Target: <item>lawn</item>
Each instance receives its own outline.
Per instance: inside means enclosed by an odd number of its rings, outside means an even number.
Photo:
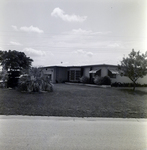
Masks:
[[[133,118],[147,118],[147,88],[136,88],[135,92],[128,88],[102,88],[90,87],[74,85],[59,84],[55,84],[54,87],[55,88],[54,92],[34,93],[19,92],[19,91],[12,89],[0,89],[0,115],[18,115],[53,116],[61,116],[82,117],[110,117]]]

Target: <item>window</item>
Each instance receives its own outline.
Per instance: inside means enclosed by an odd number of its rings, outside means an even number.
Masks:
[[[71,70],[70,73],[70,80],[74,80],[75,76],[75,70]]]
[[[81,76],[81,71],[77,70],[76,71],[76,80],[79,80]]]
[[[117,75],[116,71],[112,71],[108,70],[108,76],[111,78],[116,78],[116,73]]]
[[[92,77],[97,76],[101,76],[101,69],[97,70],[91,70],[90,69],[89,74],[92,74]]]
[[[101,74],[101,69],[97,71],[95,75],[99,76],[100,78]]]
[[[75,82],[79,81],[79,80],[81,76],[81,71],[79,70],[70,70],[69,73],[69,81],[77,81]]]

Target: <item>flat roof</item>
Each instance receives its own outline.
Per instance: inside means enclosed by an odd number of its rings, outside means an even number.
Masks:
[[[77,67],[91,67],[95,66],[93,67],[98,66],[107,66],[116,67],[118,65],[105,64],[95,64],[93,65],[77,65],[73,66],[75,65],[69,66],[57,66],[59,65],[55,66],[57,65],[52,66],[48,66],[42,67],[40,68],[46,68],[59,67],[64,68]]]

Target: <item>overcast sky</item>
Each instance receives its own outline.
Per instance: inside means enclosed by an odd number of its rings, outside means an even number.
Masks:
[[[22,51],[34,60],[33,66],[68,65],[102,64],[112,64],[116,65],[121,62],[122,57],[127,56],[133,48],[137,51],[144,53],[147,49],[147,0],[0,0],[0,50],[13,50]]]

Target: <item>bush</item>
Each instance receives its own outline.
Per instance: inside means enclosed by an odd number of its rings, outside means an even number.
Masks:
[[[83,83],[89,83],[89,78],[85,76],[83,76],[80,78],[80,82]]]
[[[0,73],[0,78],[1,82],[0,87],[2,88],[6,88],[7,86],[8,79],[8,75],[7,71],[3,69]]]
[[[31,80],[30,76],[27,77],[21,77],[19,80],[18,89],[21,91],[35,92],[46,91],[52,92],[53,91],[53,87],[52,83],[47,79],[49,78],[44,79],[46,78],[42,78],[35,80],[37,79]]]
[[[101,85],[102,83],[102,79],[104,78],[97,76],[94,78],[94,83],[98,85]]]
[[[53,90],[53,85],[50,80],[47,76],[41,76],[41,75],[40,71],[35,68],[34,71],[32,68],[30,72],[28,72],[30,73],[26,75],[22,75],[19,80],[18,86],[18,90],[23,91],[34,92],[47,91],[52,92]]]
[[[29,83],[29,78],[26,76],[22,76],[19,78],[18,85],[18,89],[21,91],[27,91],[27,87]]]
[[[106,76],[102,78],[102,85],[111,85],[111,81],[110,77]]]
[[[147,87],[147,84],[143,84],[142,87]]]
[[[116,87],[133,87],[134,86],[133,83],[126,83],[114,82],[116,83],[112,83],[111,86]],[[136,83],[136,87],[147,87],[147,84],[144,84]]]
[[[111,86],[116,87],[122,87],[123,85],[123,84],[119,82],[114,82],[116,83],[112,83]]]
[[[111,85],[111,81],[110,77],[107,76],[103,77],[96,76],[94,79],[94,83],[98,85]]]

